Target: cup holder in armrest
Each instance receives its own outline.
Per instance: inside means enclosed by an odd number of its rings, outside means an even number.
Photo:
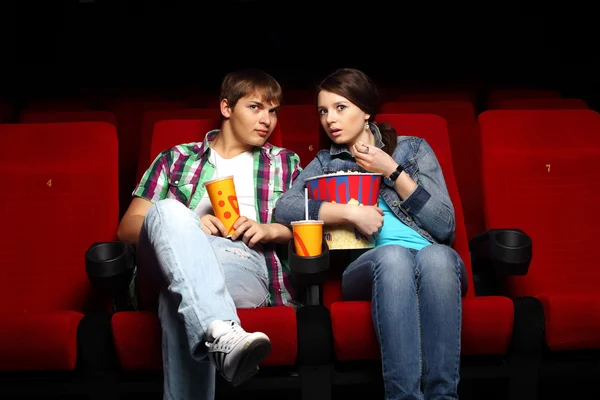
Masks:
[[[126,273],[134,267],[134,247],[124,242],[115,241],[113,242],[100,242],[92,244],[87,251],[85,256],[86,266],[86,272],[90,279],[107,278],[117,276]]]
[[[293,239],[289,241],[288,248],[288,261],[295,283],[298,288],[305,288],[308,286],[324,284],[328,276],[329,262],[329,248],[324,240],[322,244],[322,252],[319,256],[306,257],[297,255],[294,245]]]
[[[120,309],[124,309],[128,308],[129,290],[135,267],[135,251],[133,246],[127,243],[118,241],[111,242],[98,242],[91,245],[88,249],[85,255],[86,271],[88,278],[93,288],[112,298],[116,308]]]
[[[516,275],[523,275],[527,274],[532,257],[532,240],[526,233],[519,229],[491,229],[473,238],[469,243],[474,269],[484,268],[483,265],[491,262],[496,273],[507,276]]]

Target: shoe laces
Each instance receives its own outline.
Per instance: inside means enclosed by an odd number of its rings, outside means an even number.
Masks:
[[[212,343],[208,342],[205,345],[214,351],[221,350],[229,351],[239,343],[247,334],[238,324],[232,323],[232,329],[218,338]]]

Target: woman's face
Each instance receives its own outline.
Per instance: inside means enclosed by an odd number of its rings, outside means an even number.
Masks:
[[[365,113],[357,106],[344,97],[328,91],[323,90],[318,93],[318,110],[321,124],[330,139],[337,144],[353,144],[361,134],[365,133],[365,127],[370,115]]]

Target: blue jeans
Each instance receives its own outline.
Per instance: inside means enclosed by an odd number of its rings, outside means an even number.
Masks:
[[[164,384],[164,400],[213,399],[215,388],[215,368],[208,359],[205,343],[205,334],[210,323],[215,320],[232,320],[240,323],[235,308],[254,308],[266,305],[268,298],[268,274],[265,259],[259,248],[250,249],[241,240],[235,241],[202,233],[198,215],[176,200],[160,200],[152,206],[145,217],[137,248],[137,260],[141,268],[159,272],[163,280],[163,288],[160,293],[158,315],[161,323]]]
[[[448,246],[431,244],[418,251],[405,248],[398,245],[385,245],[365,252],[347,267],[343,275],[343,296],[345,300],[372,300],[372,318],[382,357],[382,368],[386,399],[456,399],[459,380],[460,356],[460,341],[462,317],[462,295],[467,289],[466,269],[460,256]]]

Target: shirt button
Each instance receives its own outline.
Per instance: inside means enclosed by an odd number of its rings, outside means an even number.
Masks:
[[[173,182],[176,184],[178,184],[180,182],[176,180],[176,181]]]

